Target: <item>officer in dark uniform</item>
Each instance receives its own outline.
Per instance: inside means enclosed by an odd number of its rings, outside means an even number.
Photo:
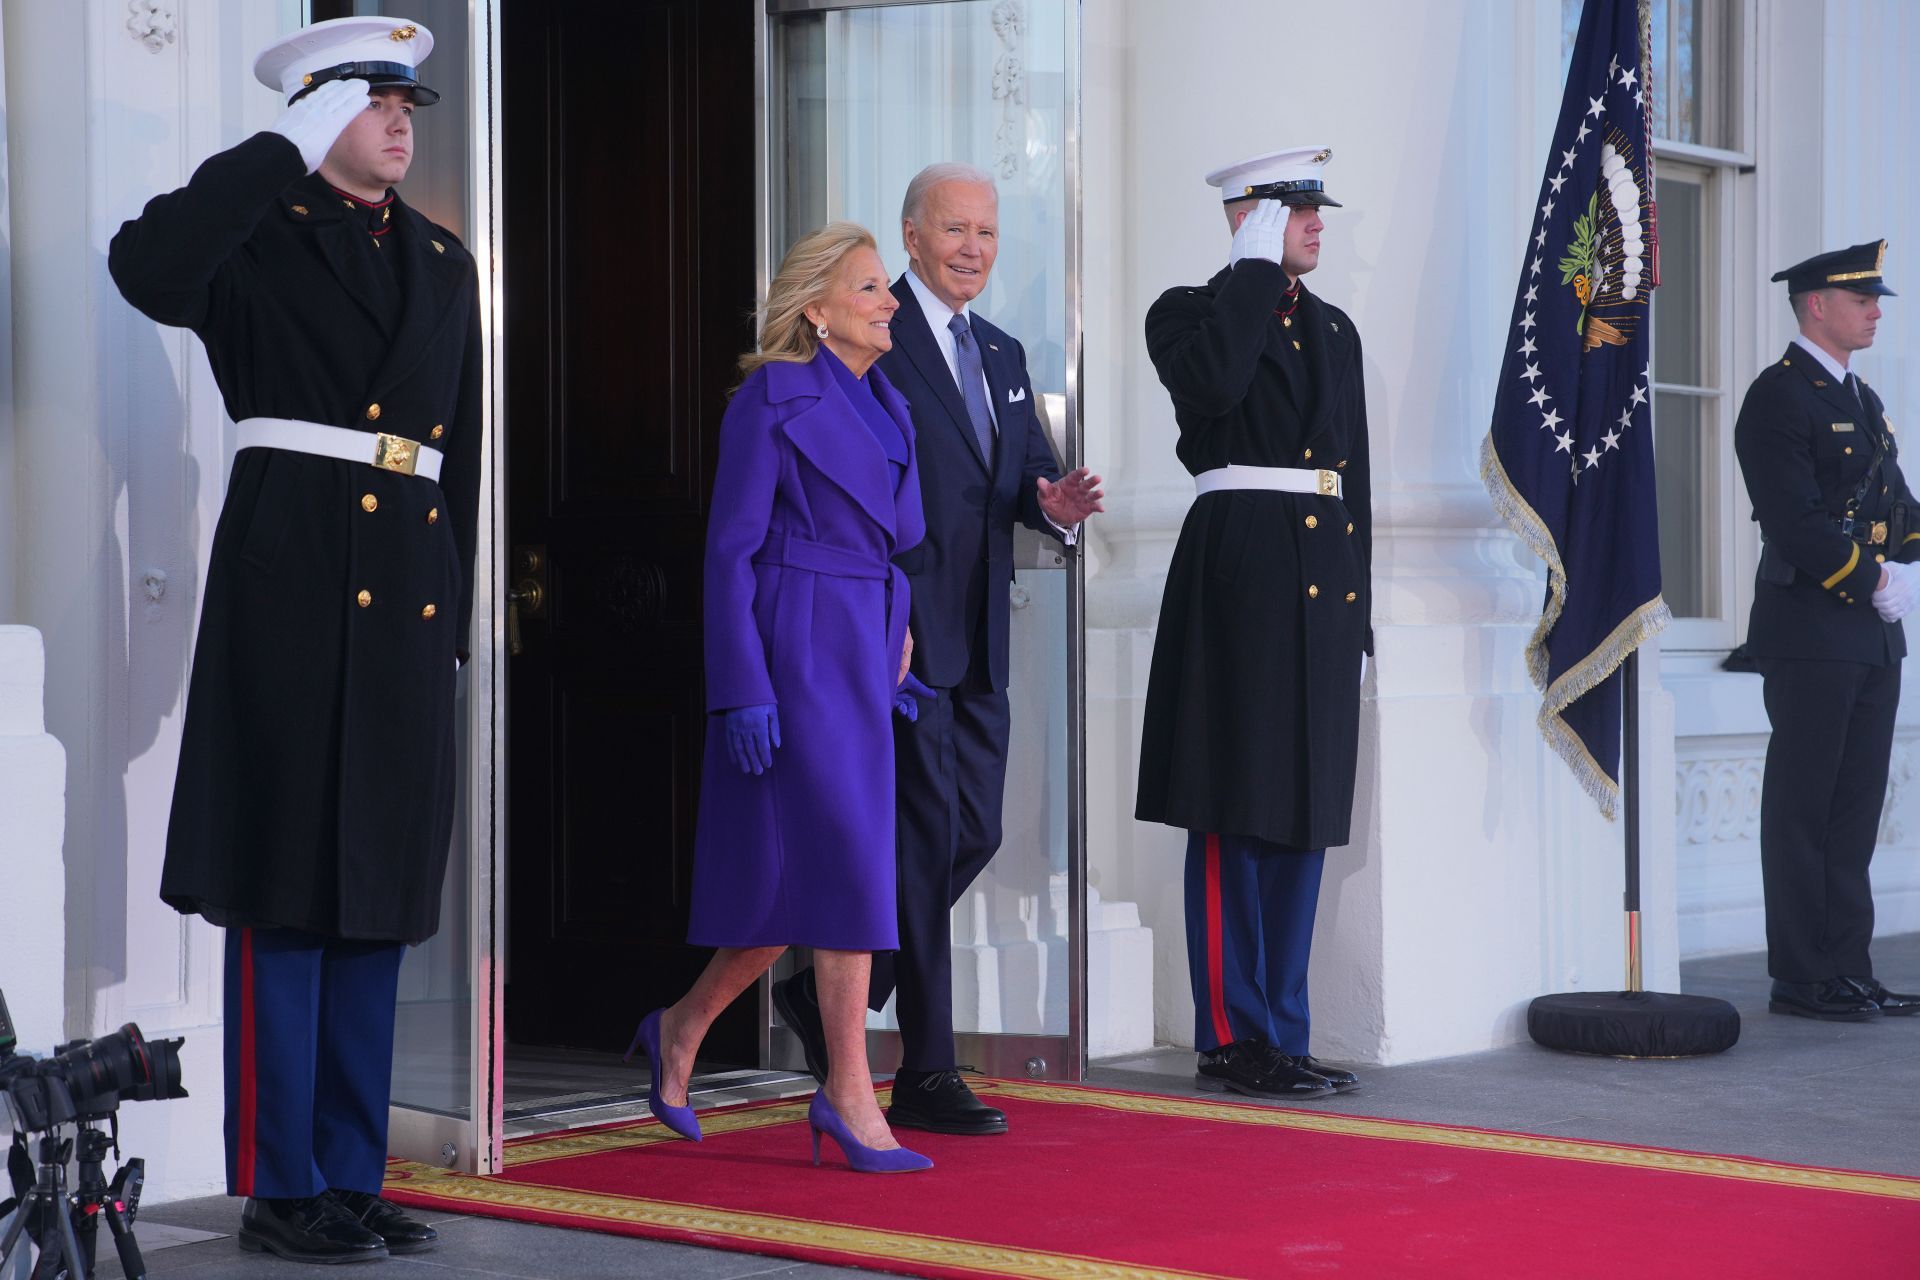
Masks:
[[[454,814],[456,667],[467,651],[481,454],[482,352],[475,264],[456,238],[392,195],[412,160],[412,111],[438,98],[414,77],[433,40],[419,24],[368,16],[318,23],[266,49],[254,73],[290,103],[274,126],[205,161],[184,188],[155,198],[112,239],[108,266],[124,297],[155,322],[190,328],[202,341],[239,441],[208,566],[160,892],[166,903],[226,928],[226,1137],[230,1194],[246,1196],[239,1245],[306,1262],[350,1261],[426,1247],[436,1234],[382,1199],[397,978],[404,947],[434,934]]]
[[[1145,319],[1148,352],[1175,405],[1179,458],[1196,477],[1197,499],[1188,513],[1170,566],[1151,664],[1135,817],[1187,828],[1186,915],[1201,1088],[1299,1098],[1357,1084],[1354,1075],[1309,1057],[1308,958],[1325,849],[1349,840],[1363,653],[1370,653],[1370,508],[1367,428],[1359,337],[1348,315],[1304,289],[1301,277],[1318,264],[1324,185],[1329,149],[1308,147],[1267,154],[1214,172],[1234,234],[1229,267],[1201,286],[1168,290]]]
[[[1780,361],[1760,372],[1745,397],[1735,428],[1736,451],[1764,541],[1746,647],[1761,671],[1771,729],[1760,814],[1771,1011],[1829,1020],[1858,1020],[1920,1012],[1920,997],[1891,992],[1874,977],[1869,955],[1874,911],[1868,874],[1886,788],[1905,641],[1900,620],[1920,596],[1920,523],[1913,518],[1913,497],[1898,465],[1895,431],[1876,392],[1848,369],[1850,354],[1872,345],[1881,296],[1893,296],[1882,280],[1884,240],[1814,257],[1771,277],[1785,282],[1800,331]]]

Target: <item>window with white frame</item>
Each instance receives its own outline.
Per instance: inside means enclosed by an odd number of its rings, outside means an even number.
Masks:
[[[1744,627],[1736,495],[1740,481],[1732,449],[1732,428],[1739,401],[1731,321],[1734,279],[1758,269],[1751,250],[1735,237],[1735,177],[1751,168],[1739,107],[1746,75],[1748,4],[1743,0],[1651,0],[1651,44],[1656,208],[1658,217],[1660,285],[1653,293],[1654,435],[1663,592],[1676,620],[1662,642],[1667,651],[1731,649]],[[1584,0],[1563,0],[1563,52],[1569,58]]]

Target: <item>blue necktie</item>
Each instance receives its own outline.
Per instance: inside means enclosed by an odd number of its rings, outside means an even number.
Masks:
[[[958,314],[949,319],[948,328],[955,338],[960,387],[983,458],[990,471],[992,467],[994,430],[987,402],[983,366],[967,320]]]

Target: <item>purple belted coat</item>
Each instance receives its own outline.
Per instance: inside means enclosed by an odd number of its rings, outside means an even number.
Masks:
[[[751,373],[736,393],[724,418],[706,549],[704,623],[708,726],[699,806],[689,943],[705,946],[805,945],[845,950],[896,949],[893,738],[889,719],[909,613],[908,581],[890,558],[919,542],[925,533],[908,405],[874,368],[864,380],[899,429],[906,458],[892,460],[860,415],[823,350],[808,364],[773,362]],[[729,758],[720,712],[763,703],[777,704],[781,737],[770,771],[744,775]]]

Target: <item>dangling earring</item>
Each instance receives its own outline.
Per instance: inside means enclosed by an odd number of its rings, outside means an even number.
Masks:
[[[816,330],[818,338],[823,341],[829,337],[829,329],[826,324],[822,323],[818,325]]]

